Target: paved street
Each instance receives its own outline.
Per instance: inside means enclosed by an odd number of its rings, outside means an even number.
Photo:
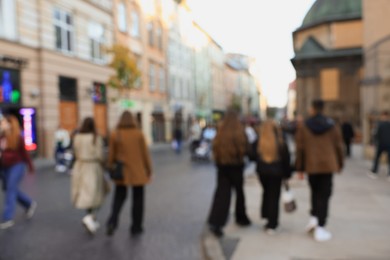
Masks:
[[[240,228],[235,225],[233,216],[225,230],[226,235],[220,242],[222,246],[220,250],[224,256],[217,259],[248,260],[390,260],[389,240],[390,236],[390,183],[386,180],[387,165],[383,165],[380,178],[374,181],[366,176],[366,172],[371,166],[371,161],[362,160],[360,147],[354,147],[354,158],[346,161],[346,166],[342,174],[334,177],[334,192],[331,199],[330,216],[328,226],[334,237],[331,241],[323,243],[316,242],[303,231],[308,220],[309,204],[309,191],[307,182],[295,179],[291,181],[291,185],[296,197],[298,205],[297,211],[291,214],[286,214],[281,206],[280,227],[277,234],[273,236],[266,235],[262,228],[265,223],[259,219],[259,212],[261,193],[261,188],[256,176],[247,176],[245,185],[248,213],[253,222],[253,226],[246,228]],[[210,249],[215,251],[215,247]]]
[[[150,260],[154,259],[165,260],[197,260],[201,259],[200,237],[208,211],[214,186],[214,180],[213,167],[209,164],[191,164],[188,153],[177,157],[171,150],[161,150],[153,153],[154,169],[155,177],[153,183],[147,187],[146,196],[146,209],[145,234],[136,239],[130,237],[128,230],[130,224],[129,215],[129,199],[123,211],[119,229],[112,238],[107,238],[102,228],[94,238],[87,235],[81,224],[82,211],[74,209],[70,204],[69,185],[69,176],[52,172],[52,166],[42,166],[37,175],[26,178],[24,184],[24,190],[38,201],[39,207],[33,220],[25,222],[22,209],[18,208],[16,224],[13,228],[5,231],[0,231],[0,260],[30,260],[89,259],[100,260],[113,259],[118,260],[125,259]],[[107,218],[111,200],[111,195],[98,215],[99,220],[103,223]],[[2,208],[3,194],[0,194],[0,208]]]

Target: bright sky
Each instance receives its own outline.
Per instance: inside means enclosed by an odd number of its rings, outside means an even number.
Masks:
[[[290,61],[294,55],[292,37],[292,32],[298,28],[301,24],[305,15],[313,4],[315,0],[200,0],[188,0],[188,3],[191,7],[196,20],[224,49],[227,52],[237,52],[251,56],[257,59],[260,70],[259,78],[264,92],[268,100],[269,106],[285,106],[287,99],[287,90],[289,83],[295,79],[295,71]]]

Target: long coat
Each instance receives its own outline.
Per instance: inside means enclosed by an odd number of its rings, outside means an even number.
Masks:
[[[101,137],[96,137],[95,144],[93,134],[77,134],[74,139],[74,150],[76,159],[72,174],[72,178],[71,197],[73,205],[77,208],[84,209],[97,208],[101,206],[104,200],[107,190],[105,185],[103,165],[103,141]]]
[[[116,181],[116,185],[131,186],[142,186],[146,184],[150,181],[150,177],[152,173],[152,169],[150,156],[143,133],[138,128],[124,128],[112,132],[109,142],[108,167],[112,166],[115,160],[121,161],[124,165],[123,174],[125,178],[121,181]]]

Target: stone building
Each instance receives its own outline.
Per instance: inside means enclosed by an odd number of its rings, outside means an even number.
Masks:
[[[364,33],[364,79],[361,87],[362,119],[364,130],[364,134],[363,138],[366,148],[373,144],[372,133],[379,114],[383,111],[390,111],[390,28],[386,25],[390,23],[390,5],[388,0],[377,0],[373,1],[367,0],[363,0]],[[371,155],[372,149],[365,149]]]
[[[0,81],[2,96],[0,102],[0,109],[4,112],[9,112],[17,114],[25,127],[24,133],[28,140],[28,149],[46,156],[51,156],[54,149],[54,132],[59,125],[71,131],[75,129],[83,118],[87,116],[96,116],[99,134],[106,136],[108,129],[116,122],[108,119],[115,118],[115,109],[110,104],[110,91],[106,88],[105,83],[112,72],[106,65],[108,60],[103,51],[103,46],[112,44],[113,36],[112,2],[108,0],[93,1],[89,0],[71,0],[67,1],[51,0],[30,1],[14,0],[1,0],[0,5]]]
[[[297,106],[297,113],[306,116],[312,100],[316,98],[321,98],[326,101],[326,114],[338,119],[347,118],[358,128],[361,124],[361,110],[360,87],[363,76],[363,35],[362,4],[361,0],[317,0],[306,15],[301,26],[293,34],[293,38],[295,55],[292,59],[292,63],[296,70]]]

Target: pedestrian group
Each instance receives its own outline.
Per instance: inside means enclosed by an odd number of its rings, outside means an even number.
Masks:
[[[295,136],[296,142],[296,162],[292,163],[286,136],[280,125],[270,118],[266,120],[258,127],[255,145],[251,144],[249,140],[253,133],[244,128],[239,119],[238,113],[233,110],[229,111],[220,125],[213,143],[213,154],[217,169],[217,184],[208,219],[209,230],[218,237],[223,236],[223,228],[227,223],[229,212],[232,189],[236,194],[235,219],[237,224],[241,226],[249,226],[251,222],[246,212],[245,199],[243,188],[244,182],[243,170],[246,157],[255,158],[257,175],[263,189],[260,216],[265,222],[264,228],[267,234],[275,234],[279,223],[279,209],[282,187],[288,187],[288,180],[292,175],[294,168],[298,175],[302,176],[304,171],[308,176],[308,180],[311,193],[311,208],[309,220],[306,230],[313,234],[315,241],[326,241],[331,239],[332,235],[325,227],[328,215],[329,204],[332,191],[333,173],[340,173],[343,167],[344,153],[344,148],[341,130],[331,118],[324,116],[324,101],[315,99],[312,104],[311,116],[305,121],[301,120],[296,123],[292,132]]]
[[[340,125],[330,118],[324,115],[324,100],[313,100],[311,108],[311,115],[305,120],[298,116],[286,132],[275,120],[268,118],[257,127],[252,123],[242,124],[237,111],[230,108],[217,128],[207,125],[203,132],[195,122],[191,129],[191,141],[190,150],[195,152],[203,137],[210,145],[210,152],[216,165],[216,188],[207,221],[209,230],[218,237],[223,236],[223,228],[228,222],[232,192],[235,192],[235,223],[243,228],[252,224],[247,214],[244,190],[244,168],[248,161],[255,163],[256,173],[263,190],[261,199],[260,216],[265,222],[264,228],[267,234],[275,234],[279,225],[279,207],[283,187],[289,187],[288,182],[294,171],[302,180],[306,172],[311,194],[309,220],[305,230],[312,234],[316,241],[329,241],[333,235],[326,229],[330,200],[333,189],[333,175],[342,172],[345,156],[351,156],[350,146],[355,134],[349,122],[345,121]],[[108,156],[104,152],[104,140],[97,132],[95,122],[92,117],[85,118],[80,127],[69,137],[60,126],[55,135],[55,148],[56,170],[64,173],[64,148],[71,149],[73,154],[71,181],[71,202],[74,207],[86,212],[81,222],[90,234],[95,234],[100,227],[97,215],[111,189],[111,182],[115,183],[111,211],[106,222],[106,234],[111,237],[119,226],[121,211],[126,200],[129,186],[132,190],[131,225],[129,231],[132,236],[143,233],[145,187],[152,179],[152,164],[145,138],[131,112],[125,110],[120,117],[117,127],[111,133],[108,139]],[[5,200],[0,229],[12,228],[17,203],[24,208],[26,219],[32,219],[38,204],[19,188],[26,172],[34,173],[34,166],[26,149],[18,117],[6,115],[0,119],[0,155],[2,187],[5,194]],[[377,178],[378,167],[381,154],[386,152],[390,161],[390,114],[384,111],[375,132],[376,150],[372,171],[367,174],[372,178]],[[291,159],[288,142],[286,137],[287,133],[294,135],[296,148],[295,161]],[[176,152],[180,153],[183,134],[177,126],[174,131],[174,137],[177,143]],[[117,171],[120,164],[120,177],[110,181],[106,172]]]

